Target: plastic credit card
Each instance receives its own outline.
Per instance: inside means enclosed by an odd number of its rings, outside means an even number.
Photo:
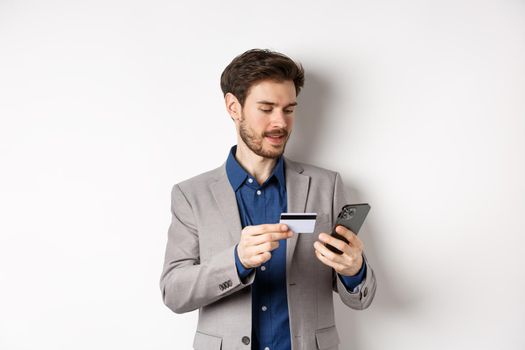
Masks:
[[[281,223],[288,225],[289,229],[290,229],[296,233],[313,233],[314,231],[317,213],[281,213],[280,222]]]

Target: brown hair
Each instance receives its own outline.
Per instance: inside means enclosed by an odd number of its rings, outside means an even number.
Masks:
[[[269,79],[281,82],[288,80],[293,80],[295,87],[297,97],[304,83],[304,70],[301,64],[296,63],[287,56],[283,54],[267,49],[251,49],[234,58],[230,64],[225,68],[221,75],[220,85],[224,95],[229,92],[235,95],[243,108],[246,97],[251,86],[260,81]]]

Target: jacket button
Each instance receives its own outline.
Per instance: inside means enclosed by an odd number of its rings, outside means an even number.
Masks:
[[[248,345],[250,342],[250,338],[247,336],[243,336],[242,338],[242,342],[246,345]]]

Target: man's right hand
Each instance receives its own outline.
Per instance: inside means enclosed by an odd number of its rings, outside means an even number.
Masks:
[[[237,248],[238,257],[243,266],[248,269],[257,267],[269,260],[272,256],[271,251],[279,247],[279,240],[286,239],[293,236],[293,231],[288,229],[287,224],[261,224],[263,225],[245,226],[241,233],[241,238]]]

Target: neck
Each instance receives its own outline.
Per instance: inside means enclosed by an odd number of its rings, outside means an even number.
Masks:
[[[244,142],[238,142],[235,157],[238,162],[248,173],[254,177],[259,184],[263,184],[266,180],[271,174],[273,169],[276,165],[277,159],[263,157],[256,154],[250,149],[247,146]]]

